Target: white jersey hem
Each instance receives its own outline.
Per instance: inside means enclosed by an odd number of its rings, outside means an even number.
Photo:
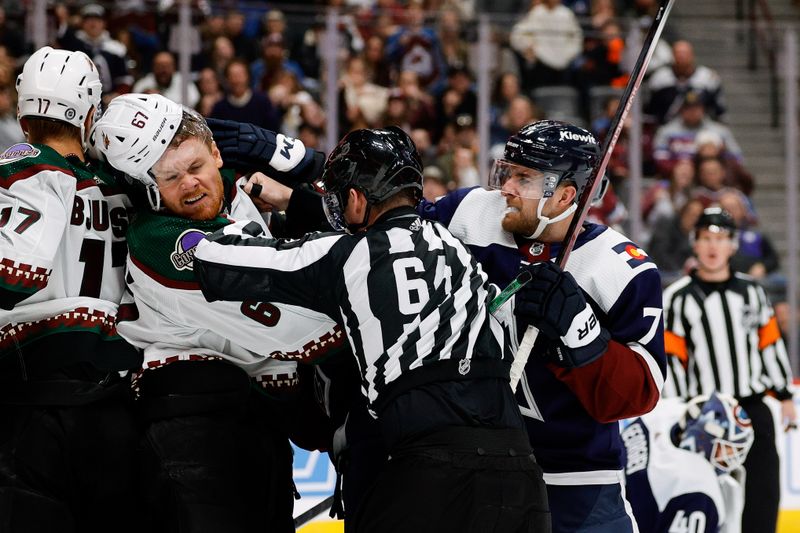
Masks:
[[[547,485],[557,485],[561,486],[578,485],[606,485],[617,484],[623,481],[624,477],[622,470],[604,470],[600,471],[575,472],[555,473],[543,473],[543,479]]]

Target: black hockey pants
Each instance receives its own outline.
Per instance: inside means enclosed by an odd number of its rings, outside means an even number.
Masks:
[[[141,531],[137,521],[140,511],[135,489],[135,451],[138,435],[131,408],[128,381],[120,379],[118,374],[97,371],[85,364],[78,364],[28,380],[3,384],[4,393],[0,405],[0,532],[7,533],[92,533]],[[93,373],[98,379],[90,382]]]
[[[780,496],[779,458],[776,447],[774,419],[772,413],[761,397],[740,399],[740,403],[751,418],[754,432],[753,444],[744,463],[746,473],[745,486],[745,502],[742,517],[742,533],[771,533],[776,530]]]
[[[180,361],[143,373],[140,382],[141,398],[137,401],[144,425],[144,435],[141,448],[141,471],[147,523],[143,531],[155,533],[232,533],[262,531],[281,533],[294,531],[293,517],[292,451],[283,425],[270,416],[269,399],[252,389],[249,378],[243,370],[224,361]]]
[[[426,533],[550,533],[550,522],[546,492],[541,469],[535,461],[525,432],[521,430],[457,427],[449,427],[393,450],[390,459],[375,484],[362,501],[353,520],[357,533]]]

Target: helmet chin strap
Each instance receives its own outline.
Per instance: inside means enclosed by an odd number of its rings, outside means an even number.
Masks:
[[[562,213],[552,218],[547,217],[542,214],[544,204],[551,198],[547,198],[544,202],[539,202],[537,209],[537,215],[538,223],[535,232],[525,238],[531,239],[537,239],[548,225],[558,222],[566,218],[576,211],[577,207],[577,204],[573,203]]]
[[[152,210],[157,212],[162,210],[161,197],[160,192],[157,185],[153,184],[145,185],[146,194]]]

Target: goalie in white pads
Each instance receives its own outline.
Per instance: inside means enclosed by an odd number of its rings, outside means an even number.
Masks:
[[[159,95],[128,94],[114,99],[94,132],[96,144],[110,163],[143,185],[151,208],[140,211],[129,229],[128,287],[130,294],[124,303],[119,333],[144,351],[144,367],[137,377],[139,408],[145,423],[143,470],[149,525],[153,531],[204,531],[248,532],[267,525],[271,531],[293,531],[292,511],[291,452],[286,436],[292,416],[290,403],[275,399],[297,386],[296,362],[315,360],[336,350],[345,340],[340,330],[328,316],[295,306],[256,301],[207,303],[194,279],[193,264],[194,246],[207,235],[235,220],[253,220],[269,235],[267,223],[250,198],[239,189],[247,179],[236,179],[230,170],[222,169],[223,161],[203,118]],[[296,166],[306,160],[307,152],[301,142],[287,139],[286,163]]]
[[[744,500],[744,471],[741,467],[753,442],[753,431],[750,419],[733,397],[719,393],[696,397],[687,404],[677,399],[662,400],[654,411],[636,419],[622,431],[627,456],[626,471],[627,493],[640,530],[647,533],[740,533]]]

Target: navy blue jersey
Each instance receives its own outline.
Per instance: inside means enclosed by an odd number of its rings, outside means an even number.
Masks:
[[[586,224],[583,233],[579,236],[566,268],[574,276],[603,326],[610,332],[612,339],[604,356],[583,368],[565,369],[549,364],[540,356],[544,345],[537,342],[529,359],[517,395],[535,454],[545,472],[545,480],[550,484],[617,483],[621,466],[622,445],[616,421],[640,415],[652,409],[659,397],[665,374],[661,289],[660,277],[656,266],[639,247],[614,230],[600,225]],[[476,188],[455,191],[433,203],[424,201],[419,210],[423,216],[447,225],[451,232],[465,243],[481,264],[490,281],[504,287],[518,274],[520,263],[556,258],[560,246],[540,243],[503,231],[501,224],[506,204],[500,192]],[[520,338],[528,324],[519,323],[517,330]]]

